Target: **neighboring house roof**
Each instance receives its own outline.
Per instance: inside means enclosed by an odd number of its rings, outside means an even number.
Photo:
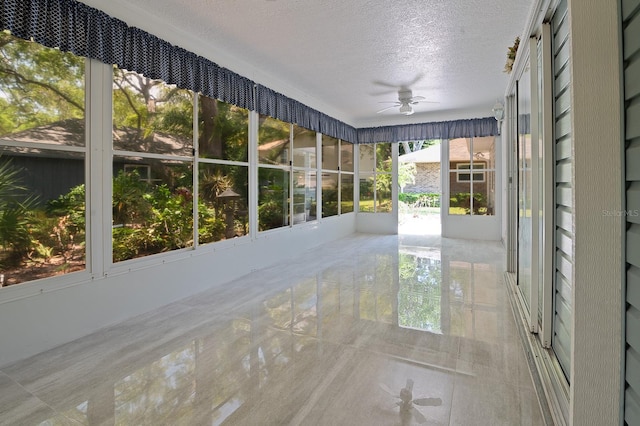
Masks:
[[[440,154],[441,148],[441,144],[435,144],[423,149],[399,156],[398,159],[399,162],[410,163],[440,163],[441,156]]]
[[[436,144],[421,150],[402,155],[398,157],[398,162],[411,163],[441,163],[441,144]],[[470,161],[470,139],[460,138],[450,140],[449,145],[449,161],[456,162]],[[474,160],[482,160],[489,161],[491,155],[495,156],[495,148],[494,150],[495,137],[492,136],[488,137],[478,137],[473,139],[474,155]]]
[[[0,144],[13,144],[17,142],[28,146],[4,146],[3,150],[19,154],[40,155],[54,158],[54,153],[50,152],[44,155],[41,149],[28,147],[29,144],[41,144],[53,146],[70,146],[81,147],[85,145],[85,125],[83,119],[70,119],[12,134],[5,135],[0,137]],[[159,154],[182,156],[192,156],[193,143],[191,139],[178,137],[163,133],[154,133],[151,139],[143,140],[140,135],[138,129],[132,128],[112,129],[113,146],[115,150],[139,152],[151,152]]]

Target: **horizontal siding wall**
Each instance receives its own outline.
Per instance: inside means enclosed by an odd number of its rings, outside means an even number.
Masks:
[[[627,185],[626,200],[627,236],[626,249],[627,259],[626,329],[625,379],[624,416],[626,425],[640,425],[640,219],[638,215],[640,211],[640,0],[622,0],[624,78],[626,117],[625,137],[626,141],[626,175]]]

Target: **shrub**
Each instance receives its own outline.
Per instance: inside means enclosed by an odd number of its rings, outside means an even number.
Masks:
[[[398,195],[399,201],[405,203],[414,207],[440,207],[440,193],[399,193]]]
[[[35,205],[36,198],[29,196],[27,188],[22,186],[19,174],[20,170],[16,168],[8,161],[4,161],[0,166],[0,243],[2,247],[0,261],[0,265],[4,267],[18,265],[27,254],[31,246],[30,226],[29,225],[32,215],[31,211]]]

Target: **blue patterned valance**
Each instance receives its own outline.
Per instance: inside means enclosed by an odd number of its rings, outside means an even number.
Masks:
[[[421,140],[446,139],[450,139],[466,137],[477,137],[497,135],[498,128],[495,118],[491,117],[483,118],[415,124],[392,126],[387,126],[367,128],[361,128],[357,130],[358,138],[358,143],[393,142]]]
[[[96,9],[74,0],[0,0],[0,30],[7,29],[16,37],[33,40],[48,47],[54,47],[138,73],[186,89],[295,124],[327,135],[354,143],[392,142],[416,140],[495,135],[498,131],[494,118],[357,129],[248,79],[209,60],[165,41],[138,28],[133,27]]]
[[[348,141],[353,143],[357,143],[357,132],[355,128],[344,123],[325,114],[311,108],[293,99],[289,98],[262,85],[257,85],[257,111],[261,114],[267,115],[281,120],[286,122],[290,122],[311,130],[317,131],[330,136]]]

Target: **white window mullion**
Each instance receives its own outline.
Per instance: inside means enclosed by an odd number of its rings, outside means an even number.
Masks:
[[[359,162],[360,152],[360,147],[357,143],[354,147],[354,154],[353,158],[354,162],[354,212],[359,213],[360,211],[360,207],[359,203],[360,199],[360,169]]]
[[[249,234],[252,240],[257,237],[258,229],[258,195],[259,191],[258,172],[258,137],[259,115],[256,111],[249,111],[249,136],[248,140],[249,144],[248,150],[249,170],[248,169],[249,177],[248,207],[249,213]]]
[[[112,66],[104,64],[96,60],[87,60],[87,78],[86,111],[88,147],[86,166],[87,170],[86,190],[87,198],[87,266],[94,278],[105,275],[112,263],[112,242],[111,238],[112,206],[111,196],[112,192],[112,173],[111,169],[112,159]]]
[[[316,162],[315,166],[316,178],[316,220],[322,221],[322,205],[323,201],[322,196],[322,143],[322,136],[323,136],[320,132],[316,132]]]
[[[469,210],[469,215],[473,215],[474,202],[473,191],[473,169],[474,165],[473,160],[473,136],[469,140],[469,152],[470,156],[469,169],[469,206],[470,212]]]
[[[397,217],[398,213],[398,203],[399,199],[398,194],[399,182],[399,166],[398,162],[399,152],[399,144],[395,143],[392,143],[391,146],[392,165],[391,170],[391,203],[392,201],[391,212],[392,214],[396,215],[395,223],[398,223]]]
[[[337,188],[338,193],[337,196],[337,200],[338,204],[337,209],[338,215],[342,215],[342,173],[343,175],[342,166],[342,146],[343,142],[340,138],[338,141],[338,151],[337,155],[338,159],[337,174],[338,183]]]
[[[196,91],[193,94],[193,154],[194,158],[192,164],[192,184],[193,220],[193,249],[196,250],[199,244],[199,236],[198,232],[199,226],[199,213],[198,209],[199,191],[199,117],[199,95]]]
[[[294,169],[293,165],[294,161],[293,155],[294,149],[293,124],[290,124],[289,145],[289,150],[288,155],[289,165],[288,169],[289,175],[289,181],[287,198],[289,199],[288,206],[289,210],[288,227],[293,227],[294,223],[294,180]]]

